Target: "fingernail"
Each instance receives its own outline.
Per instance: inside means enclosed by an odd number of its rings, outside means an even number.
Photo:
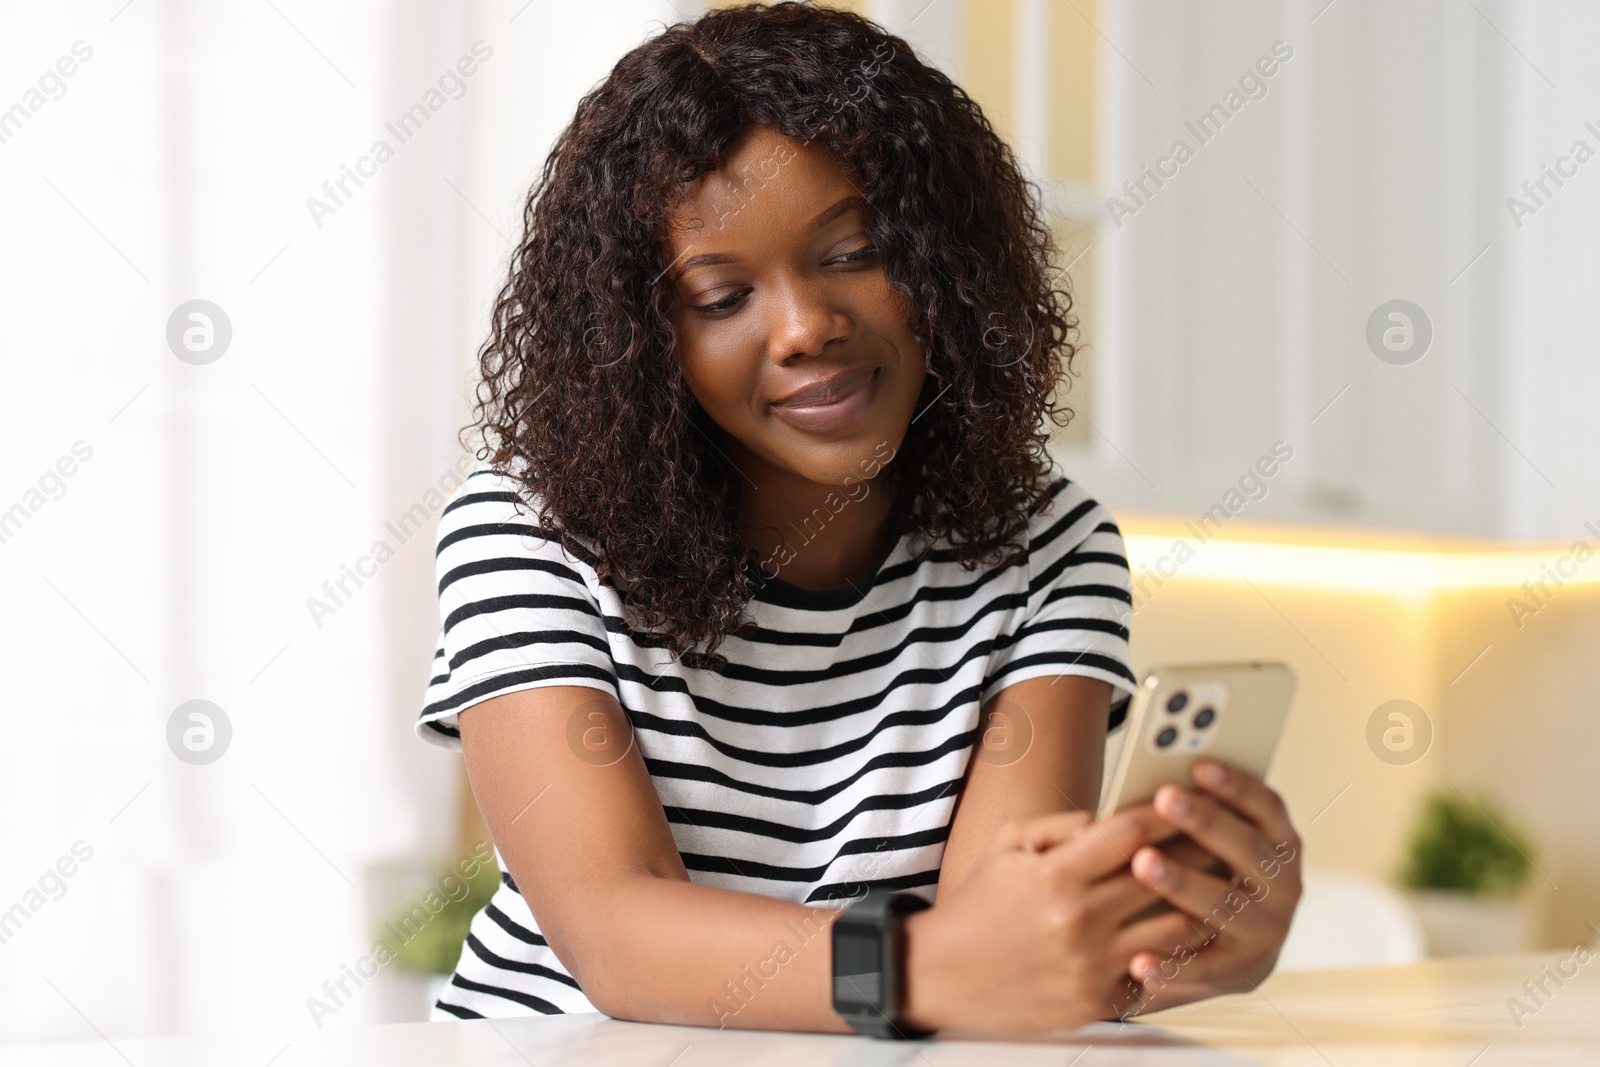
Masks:
[[[1226,771],[1219,764],[1208,762],[1200,762],[1195,765],[1193,772],[1196,780],[1205,785],[1215,787],[1220,787],[1225,783],[1227,776]]]
[[[1181,818],[1186,817],[1192,812],[1192,804],[1188,795],[1179,789],[1170,789],[1165,792],[1165,805],[1170,814]]]
[[[1169,872],[1167,862],[1157,853],[1146,854],[1141,863],[1141,868],[1144,874],[1152,880],[1157,881],[1165,880]]]

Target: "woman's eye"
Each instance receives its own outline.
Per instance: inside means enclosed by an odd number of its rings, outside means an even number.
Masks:
[[[748,295],[748,290],[743,290],[728,297],[710,304],[694,306],[694,310],[702,314],[710,315],[731,310]]]
[[[850,263],[863,261],[877,255],[878,250],[875,246],[869,245],[860,249],[838,256],[828,262],[831,263]]]

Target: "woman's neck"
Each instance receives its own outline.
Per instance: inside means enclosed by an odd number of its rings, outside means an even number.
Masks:
[[[894,532],[895,473],[881,469],[873,478],[851,479],[846,485],[823,485],[772,465],[740,448],[733,460],[741,476],[741,533],[764,570],[794,585],[811,590],[841,589],[859,582],[870,573],[881,558]]]

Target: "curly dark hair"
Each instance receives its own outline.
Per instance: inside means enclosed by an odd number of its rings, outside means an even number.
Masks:
[[[905,295],[929,368],[918,412],[893,463],[897,530],[911,534],[916,558],[946,552],[969,568],[1020,561],[1027,520],[1047,491],[1049,421],[1064,426],[1072,413],[1055,395],[1074,353],[1072,297],[1050,266],[1055,250],[1032,188],[975,102],[945,75],[920,61],[906,42],[857,15],[796,2],[725,9],[671,27],[629,52],[579,104],[571,124],[558,137],[524,206],[524,230],[481,352],[473,442],[496,469],[513,473],[540,507],[540,518],[620,592],[634,633],[676,654],[716,667],[721,639],[739,630],[761,574],[739,532],[739,480],[711,439],[712,427],[679,369],[671,313],[678,298],[662,255],[665,228],[691,181],[721,165],[741,132],[753,123],[828,149],[864,191],[866,223],[892,284]]]

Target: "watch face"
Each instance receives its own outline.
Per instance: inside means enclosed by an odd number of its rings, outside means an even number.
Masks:
[[[882,1010],[882,984],[883,954],[882,933],[876,926],[851,924],[840,921],[835,923],[833,931],[833,959],[834,1002],[836,1010],[849,1010],[857,1014],[877,1016]]]

